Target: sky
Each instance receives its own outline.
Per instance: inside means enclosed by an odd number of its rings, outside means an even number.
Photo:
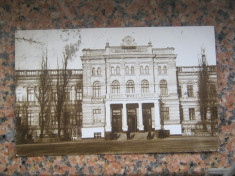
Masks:
[[[175,47],[175,54],[177,54],[176,63],[177,66],[194,66],[198,65],[198,59],[200,58],[202,49],[205,49],[206,58],[209,65],[216,65],[215,36],[214,26],[195,26],[193,27],[161,27],[115,28],[89,28],[62,30],[32,30],[16,31],[15,40],[15,48],[16,52],[15,54],[16,70],[21,70],[40,69],[40,66],[42,58],[47,52],[49,69],[55,69],[62,66],[61,65],[66,44],[72,46],[74,51],[71,56],[68,68],[73,69],[81,69],[82,67],[80,56],[82,55],[82,49],[86,48],[95,49],[104,49],[107,41],[110,46],[120,46],[124,37],[128,35],[132,36],[134,38],[137,45],[147,45],[151,40],[153,48]]]

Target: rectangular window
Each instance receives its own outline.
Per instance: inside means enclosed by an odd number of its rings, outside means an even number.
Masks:
[[[82,125],[82,112],[77,112],[77,115],[76,124],[80,126]]]
[[[42,119],[41,119],[41,113],[39,113],[39,124],[42,125],[42,120],[44,121],[44,126],[45,124],[45,120],[46,120],[45,116],[45,112]]]
[[[82,87],[77,87],[76,92],[76,100],[82,100]]]
[[[101,132],[95,132],[94,135],[95,140],[96,139],[101,138]]]
[[[51,116],[52,116],[52,117],[51,121],[52,125],[57,125],[57,119],[55,113],[53,112]]]
[[[188,93],[188,97],[193,97],[194,96],[193,93],[193,85],[188,85],[187,88]]]
[[[65,100],[68,101],[70,100],[70,92],[67,90],[66,89],[65,96]]]
[[[27,100],[30,101],[34,101],[34,90],[32,88],[28,88],[27,93]]]
[[[100,120],[101,117],[100,115],[101,113],[101,109],[93,109],[93,122],[98,123],[96,122],[101,122],[101,118]]]
[[[21,90],[17,90],[16,95],[16,101],[22,101],[22,90],[20,89]]]
[[[33,114],[32,113],[28,113],[27,115],[28,119],[28,124],[29,126],[33,125]]]
[[[189,108],[189,120],[195,120],[195,109],[193,108]]]
[[[161,110],[161,115],[164,120],[169,120],[169,107],[162,107]]]
[[[101,109],[93,109],[93,114],[101,114]]]
[[[178,88],[178,91],[179,97],[182,97],[182,89],[180,85]]]

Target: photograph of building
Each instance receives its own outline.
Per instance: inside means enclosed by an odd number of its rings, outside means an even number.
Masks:
[[[208,63],[207,46],[201,47],[197,62],[199,64],[182,66],[177,64],[178,54],[175,46],[156,47],[151,39],[144,44],[140,44],[131,34],[123,34],[123,38],[118,39],[119,45],[113,45],[108,39],[104,45],[95,48],[82,46],[84,42],[90,43],[84,40],[84,31],[78,30],[79,41],[65,45],[61,61],[53,64],[58,66],[50,69],[50,57],[47,49],[41,56],[38,68],[16,69],[16,135],[18,144],[27,143],[50,142],[66,140],[77,141],[91,139],[115,140],[119,141],[132,140],[153,140],[164,137],[175,136],[217,136],[217,114],[216,65]],[[32,47],[44,45],[41,41],[19,35],[15,37],[18,44],[29,43]],[[71,56],[79,60],[80,68],[70,68]],[[75,53],[79,51],[81,53],[79,59]]]

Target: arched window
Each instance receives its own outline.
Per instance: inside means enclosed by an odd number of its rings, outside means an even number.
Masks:
[[[143,66],[141,66],[140,69],[140,73],[143,74]]]
[[[149,74],[149,67],[147,65],[145,68],[145,74]]]
[[[146,93],[149,92],[149,82],[147,80],[143,80],[141,83],[141,91],[142,93]]]
[[[97,75],[101,75],[101,69],[100,66],[97,70]]]
[[[119,75],[120,73],[120,67],[118,65],[116,68],[116,74]]]
[[[111,86],[112,90],[112,94],[119,94],[120,90],[120,86],[119,82],[115,80],[115,81],[112,82]]]
[[[167,74],[167,67],[165,65],[163,69],[164,74]]]
[[[158,74],[161,74],[161,66],[158,66]]]
[[[160,83],[160,94],[163,95],[167,95],[167,84],[166,80],[161,80]]]
[[[125,69],[126,74],[129,74],[129,67],[127,65]]]
[[[134,74],[134,66],[132,66],[131,69],[131,74]]]
[[[114,72],[114,67],[111,67],[111,73],[113,76]]]
[[[94,77],[95,73],[95,68],[92,68],[92,74]]]
[[[94,82],[93,85],[93,97],[100,97],[101,90],[101,86],[99,82]]]
[[[135,92],[135,88],[134,81],[130,80],[128,82],[127,80],[126,87],[126,93],[134,93]]]

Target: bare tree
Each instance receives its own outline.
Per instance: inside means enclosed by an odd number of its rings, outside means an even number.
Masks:
[[[40,74],[38,78],[38,86],[34,88],[35,96],[39,105],[40,111],[39,115],[40,127],[40,137],[44,137],[44,132],[45,128],[48,128],[47,122],[49,122],[50,114],[50,108],[52,100],[52,87],[51,80],[48,69],[47,60],[47,55],[44,59],[44,57],[42,58],[41,69]]]
[[[58,125],[58,137],[62,136],[61,135],[62,124],[63,122],[62,118],[65,114],[66,106],[65,108],[66,97],[66,93],[67,87],[71,77],[71,73],[67,68],[69,57],[65,54],[64,53],[63,64],[63,69],[59,69],[59,66],[57,69],[56,87],[56,96],[54,96],[55,110],[55,114],[57,119]],[[64,125],[66,125],[65,123]]]
[[[205,131],[207,131],[207,119],[208,121],[207,113],[210,112],[211,112],[211,133],[213,133],[214,124],[214,120],[218,119],[217,118],[217,95],[215,83],[214,84],[210,78],[210,74],[209,70],[210,68],[207,63],[205,55],[203,50],[201,61],[199,65],[198,82],[199,89],[198,90],[198,100],[200,111],[201,119],[204,132]]]
[[[200,63],[199,64],[198,82],[199,89],[198,90],[198,97],[200,112],[203,129],[205,132],[207,129],[206,121],[207,119],[208,101],[209,81],[208,67],[206,62],[205,55],[202,55],[202,58]]]

